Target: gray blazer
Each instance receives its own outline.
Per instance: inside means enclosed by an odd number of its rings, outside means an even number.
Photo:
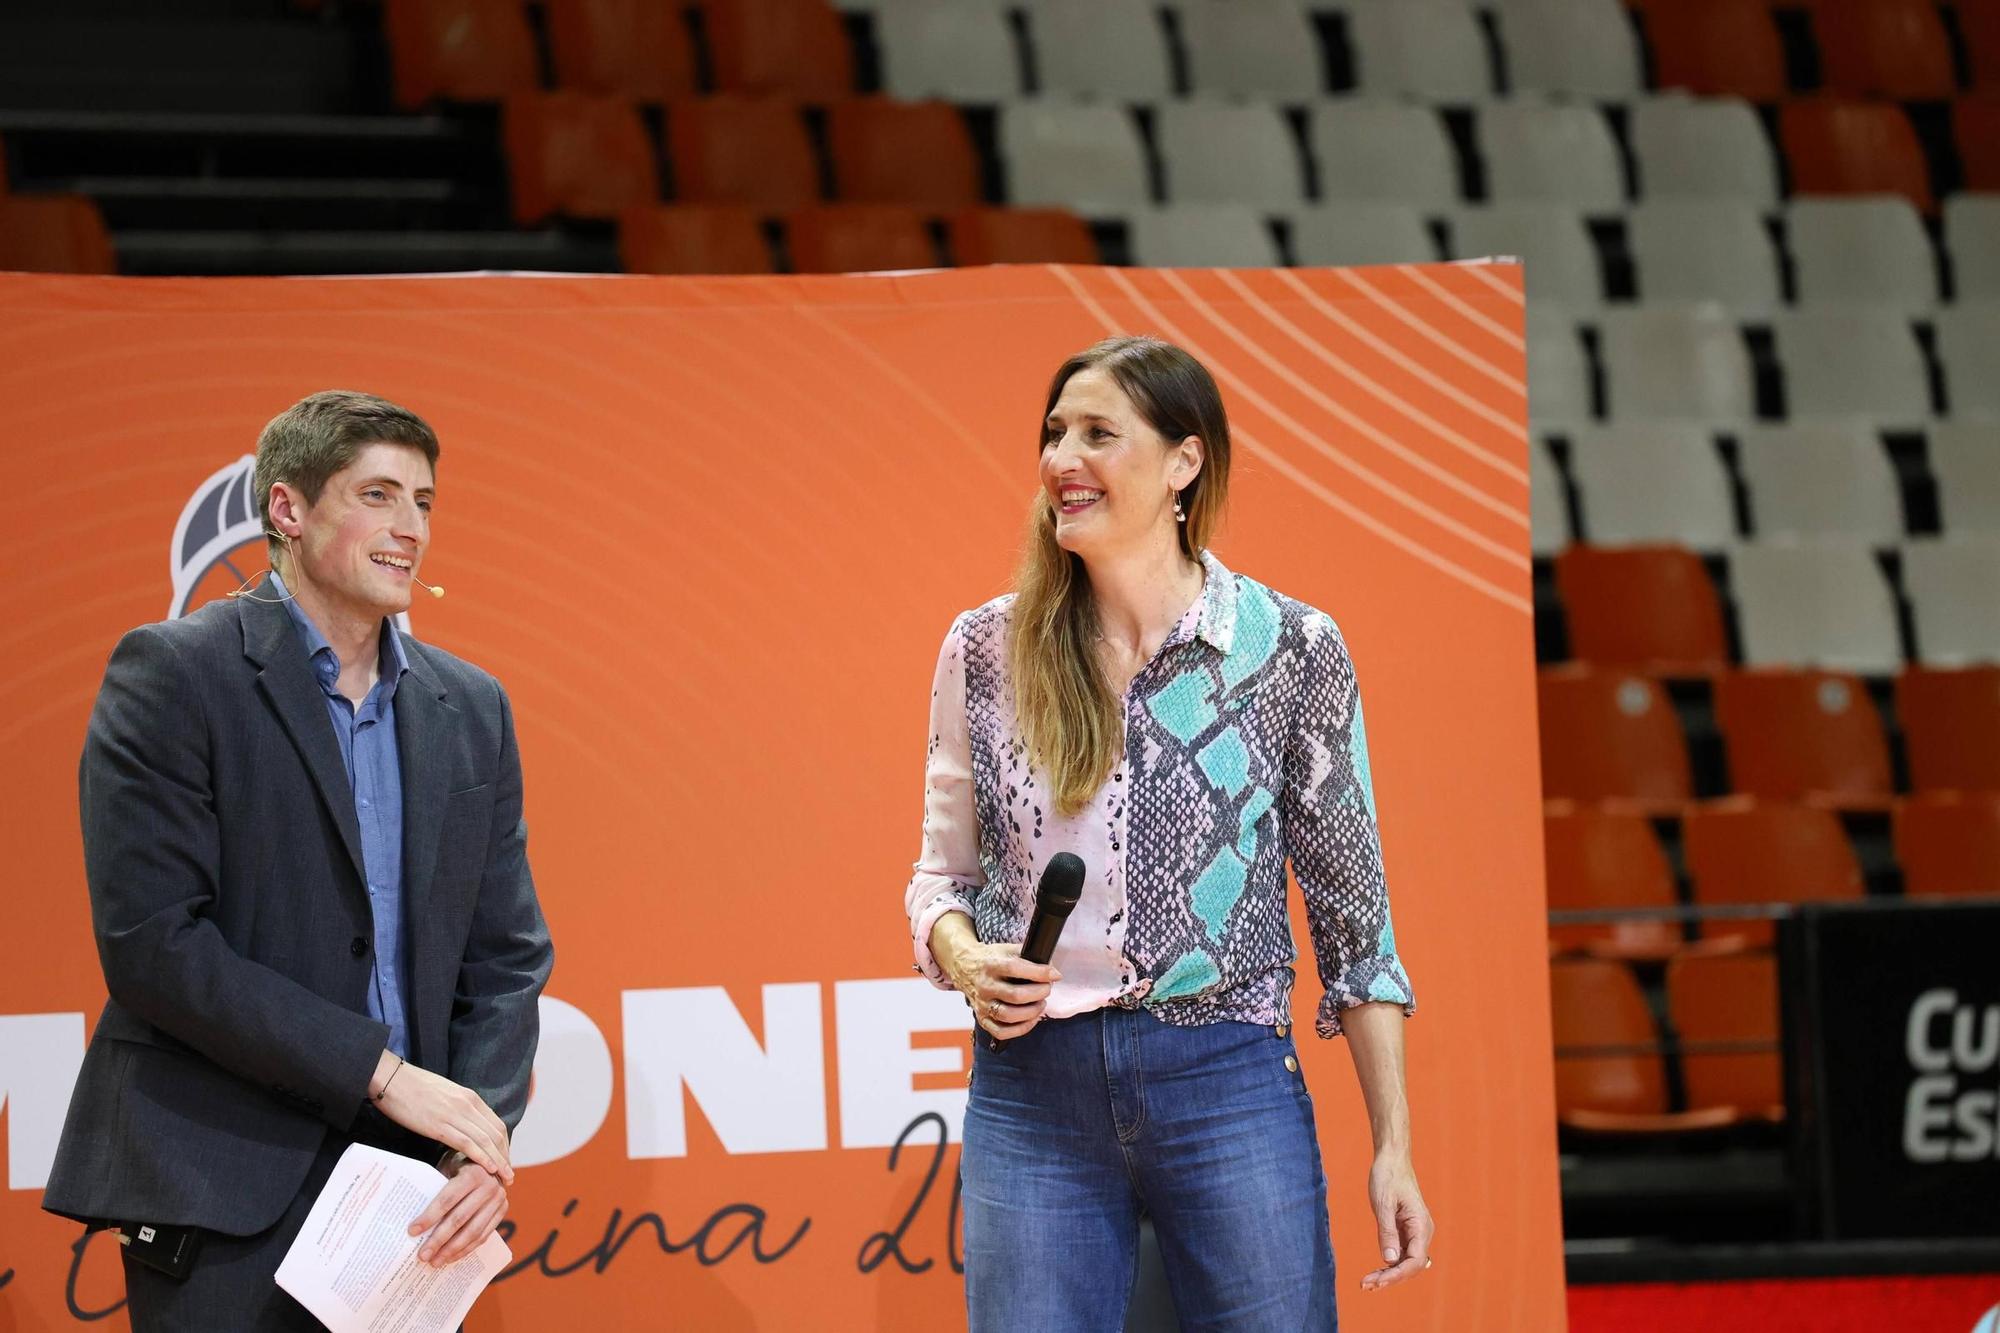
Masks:
[[[249,1235],[271,1226],[294,1197],[327,1133],[352,1127],[388,1034],[365,1010],[373,936],[352,793],[323,697],[285,607],[240,599],[127,633],[113,652],[90,723],[80,769],[83,845],[96,942],[109,995],[82,1064],[42,1206],[82,1221],[147,1221]],[[404,798],[404,882],[411,1059],[480,1094],[512,1130],[523,1113],[538,1035],[537,1003],[554,959],[526,860],[521,773],[509,700],[494,677],[434,647],[406,638],[410,669],[398,688],[395,711]]]

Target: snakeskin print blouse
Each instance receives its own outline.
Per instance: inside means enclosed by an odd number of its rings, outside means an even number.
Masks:
[[[1166,1022],[1189,1025],[1230,1019],[1268,1025],[1288,1023],[1295,951],[1288,921],[1285,866],[1288,859],[1301,887],[1324,993],[1316,1020],[1320,1036],[1339,1035],[1342,1009],[1368,1001],[1394,1002],[1414,1014],[1414,993],[1397,953],[1382,867],[1364,724],[1352,665],[1338,629],[1327,615],[1230,571],[1206,551],[1204,590],[1125,693],[1125,752],[1090,803],[1072,818],[1059,815],[1014,726],[1004,643],[1012,598],[1006,595],[957,617],[942,645],[932,695],[921,854],[905,897],[918,968],[940,987],[949,985],[927,946],[933,924],[947,911],[965,912],[984,942],[1023,940],[1042,866],[1059,851],[1079,855],[1088,869],[1084,889],[1052,959],[1061,974],[1046,1011],[1058,1019],[1110,1004],[1145,1008]]]

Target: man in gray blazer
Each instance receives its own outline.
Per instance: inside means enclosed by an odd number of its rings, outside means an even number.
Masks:
[[[552,950],[526,861],[520,766],[508,697],[492,675],[397,630],[428,547],[438,441],[416,415],[368,394],[314,393],[270,422],[258,444],[256,486],[264,501],[273,572],[224,602],[126,634],[113,654],[91,719],[81,765],[81,816],[94,928],[109,997],[90,1042],[43,1200],[50,1211],[123,1231],[130,1318],[135,1331],[318,1327],[272,1276],[342,1150],[357,1140],[439,1162],[450,1181],[412,1228],[433,1231],[423,1257],[439,1266],[464,1256],[491,1232],[506,1210],[510,1135],[524,1110]]]

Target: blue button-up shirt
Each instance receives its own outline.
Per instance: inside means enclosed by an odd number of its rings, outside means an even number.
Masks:
[[[269,577],[296,624],[322,692],[351,784],[373,921],[373,972],[367,998],[368,1014],[389,1026],[388,1048],[407,1059],[409,1052],[403,969],[403,802],[393,696],[409,662],[393,621],[383,621],[378,680],[357,709],[337,688],[341,665],[329,641],[291,597],[275,570]]]

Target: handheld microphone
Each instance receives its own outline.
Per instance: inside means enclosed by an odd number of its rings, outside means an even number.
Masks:
[[[1052,857],[1045,867],[1038,885],[1035,910],[1030,920],[1020,955],[1024,960],[1039,964],[1048,963],[1069,916],[1079,900],[1086,873],[1084,862],[1073,853],[1063,852]]]

